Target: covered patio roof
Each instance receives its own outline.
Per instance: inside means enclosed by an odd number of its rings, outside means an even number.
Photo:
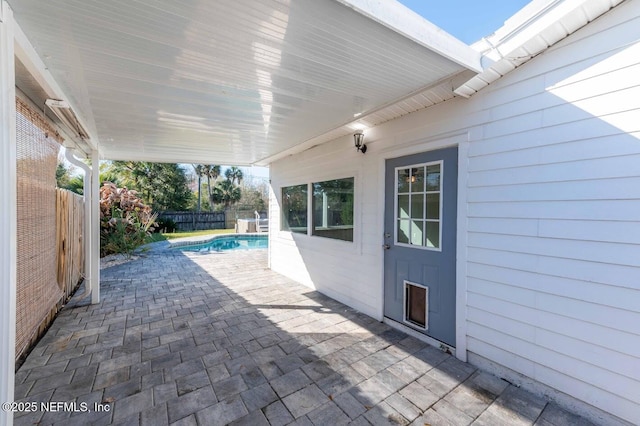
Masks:
[[[361,0],[236,0],[175,2],[142,0],[134,2],[9,0],[14,17],[53,80],[59,85],[60,94],[44,90],[29,59],[17,51],[16,84],[34,103],[43,106],[47,98],[60,98],[68,103],[102,158],[151,161],[238,164],[266,164],[280,157],[420,109],[454,96],[451,81],[462,73],[473,75],[482,71],[480,53],[440,29],[393,0],[379,3]]]

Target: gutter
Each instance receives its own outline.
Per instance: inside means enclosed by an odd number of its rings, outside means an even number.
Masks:
[[[624,1],[625,0],[538,0],[532,2],[507,21],[504,26],[491,35],[473,44],[472,47],[482,53],[482,62],[485,68],[482,72],[471,78],[454,90],[455,94],[468,98],[484,88],[570,35]]]

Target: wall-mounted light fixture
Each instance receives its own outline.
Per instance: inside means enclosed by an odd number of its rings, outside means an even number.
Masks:
[[[417,178],[416,178],[418,170],[417,168],[414,168],[410,169],[410,177],[408,174],[405,179],[406,183],[415,183]]]
[[[364,154],[366,152],[367,148],[365,144],[364,143],[364,134],[362,130],[357,130],[354,134],[354,143],[357,150]]]

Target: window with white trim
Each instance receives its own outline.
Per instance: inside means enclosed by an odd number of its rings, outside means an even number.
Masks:
[[[313,220],[312,235],[347,241],[353,241],[354,217],[354,177],[313,183]]]
[[[442,170],[443,165],[442,161],[433,162],[396,168],[396,180],[395,217],[396,221],[395,238],[395,244],[434,250],[440,250],[441,240]]]
[[[292,186],[282,188],[281,225],[282,230],[306,234],[307,232],[307,204],[308,184]]]

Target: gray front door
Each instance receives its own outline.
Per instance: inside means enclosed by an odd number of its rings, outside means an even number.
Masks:
[[[456,248],[457,172],[457,147],[454,147],[386,160],[385,193],[385,277],[384,316],[394,320],[451,346],[455,346]]]

